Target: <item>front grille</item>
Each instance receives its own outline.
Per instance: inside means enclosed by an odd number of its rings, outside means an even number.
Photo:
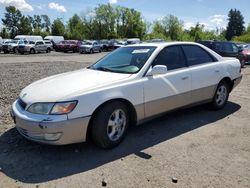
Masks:
[[[18,101],[17,101],[21,108],[24,110],[26,109],[27,104],[19,98],[18,97]]]

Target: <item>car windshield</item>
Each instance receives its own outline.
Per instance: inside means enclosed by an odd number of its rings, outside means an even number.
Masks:
[[[12,40],[11,43],[18,44],[19,41],[17,40]]]
[[[128,47],[120,48],[116,50],[110,54],[106,56],[95,64],[89,67],[91,69],[110,72],[120,73],[133,74],[139,72],[156,48],[157,47],[147,46],[135,46],[131,47]]]
[[[250,45],[244,45],[243,48],[245,50],[250,50]]]
[[[85,42],[84,45],[92,45],[94,43],[92,42]]]

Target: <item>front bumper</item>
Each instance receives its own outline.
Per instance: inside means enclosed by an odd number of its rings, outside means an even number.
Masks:
[[[42,119],[35,120],[37,119],[31,119],[30,116],[25,116],[26,111],[22,110],[17,102],[15,102],[12,107],[10,114],[16,124],[16,128],[21,135],[28,139],[36,142],[48,144],[53,145],[63,145],[82,142],[86,141],[87,129],[91,116],[86,117],[82,117],[74,119],[68,119],[60,121],[51,119],[47,119],[41,120]]]
[[[81,48],[79,49],[80,53],[90,53],[91,49],[89,48]]]

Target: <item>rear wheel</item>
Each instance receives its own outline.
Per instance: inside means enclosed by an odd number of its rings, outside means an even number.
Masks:
[[[30,54],[35,54],[35,50],[33,48],[31,49],[30,50]]]
[[[47,48],[46,53],[50,53],[51,51],[51,49],[49,48]]]
[[[17,48],[13,48],[13,51],[16,55],[18,53],[18,49]]]
[[[243,58],[240,63],[241,63],[241,68],[243,68],[245,66],[246,60]]]
[[[212,107],[216,110],[222,109],[224,107],[228,100],[229,94],[229,84],[225,81],[221,81],[223,82],[220,82],[216,90],[215,94],[213,98],[212,105]]]
[[[96,145],[100,147],[105,149],[110,148],[112,148],[118,145],[125,137],[130,123],[128,110],[125,104],[121,102],[116,101],[105,105],[99,110],[92,121],[91,132],[92,139]]]

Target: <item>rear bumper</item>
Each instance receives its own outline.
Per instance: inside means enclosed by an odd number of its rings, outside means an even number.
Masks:
[[[242,74],[241,76],[233,80],[233,88],[231,89],[233,89],[240,83],[242,79]]]
[[[53,145],[63,145],[82,142],[86,141],[87,129],[91,116],[86,117],[82,117],[74,119],[68,119],[60,121],[37,120],[24,118],[23,113],[25,112],[19,112],[20,108],[15,106],[19,105],[15,102],[12,107],[10,114],[16,125],[16,128],[21,135],[30,140],[41,143]]]

